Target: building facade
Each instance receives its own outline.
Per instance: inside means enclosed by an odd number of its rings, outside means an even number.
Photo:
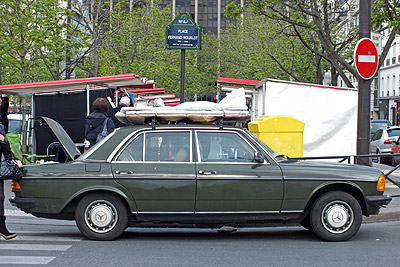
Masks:
[[[396,37],[393,42],[383,64],[380,68],[377,79],[379,84],[378,89],[377,103],[379,108],[379,112],[378,119],[387,119],[391,121],[393,125],[400,125],[400,37]]]
[[[184,14],[188,15],[195,21],[197,25],[200,25],[204,33],[211,32],[215,35],[219,37],[220,30],[226,28],[229,22],[235,24],[236,20],[232,18],[226,17],[224,14],[226,7],[228,3],[228,0],[212,0],[214,1],[206,0],[161,0],[161,6],[164,7],[171,5],[173,17]],[[244,0],[236,0],[234,3],[244,5]]]

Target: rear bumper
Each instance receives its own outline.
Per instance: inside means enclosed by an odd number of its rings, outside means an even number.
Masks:
[[[12,205],[17,207],[23,210],[31,209],[37,206],[36,205],[37,200],[33,198],[26,198],[12,197],[8,200],[12,203]]]

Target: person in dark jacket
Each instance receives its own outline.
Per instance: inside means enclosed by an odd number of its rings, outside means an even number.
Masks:
[[[122,127],[126,125],[118,120],[114,115],[122,109],[122,107],[129,107],[131,103],[130,98],[126,96],[125,96],[120,99],[119,104],[117,107],[111,109],[107,112],[109,116],[110,116],[114,123],[116,128]]]
[[[11,239],[17,236],[15,233],[10,233],[7,229],[5,224],[6,216],[5,218],[4,201],[5,197],[4,190],[4,180],[0,178],[0,236],[1,236],[7,240]],[[12,157],[10,145],[5,136],[4,130],[2,130],[0,130],[0,156],[3,155],[5,159],[11,159],[14,157]],[[22,168],[22,165],[20,161],[16,161],[18,166]],[[4,129],[4,127],[2,124],[3,128]]]
[[[92,107],[93,111],[91,114],[86,117],[85,126],[85,139],[90,142],[89,147],[92,147],[97,141],[99,135],[103,130],[104,124],[106,121],[106,127],[108,134],[112,132],[115,128],[114,122],[112,120],[107,114],[107,112],[109,109],[109,104],[106,98],[97,98],[93,103]]]
[[[3,95],[0,99],[0,121],[4,128],[6,134],[7,132],[8,134],[9,121],[7,116],[8,114],[9,102],[9,98]]]

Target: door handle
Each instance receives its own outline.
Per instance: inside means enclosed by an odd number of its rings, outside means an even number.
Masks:
[[[115,171],[115,174],[133,174],[133,172],[131,171]]]
[[[218,173],[215,171],[200,171],[197,173],[204,175],[215,175]]]

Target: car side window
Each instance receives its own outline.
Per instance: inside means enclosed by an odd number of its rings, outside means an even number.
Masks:
[[[200,160],[203,162],[254,162],[254,154],[255,150],[242,138],[238,134],[229,132],[197,132],[198,143]]]
[[[188,131],[177,132],[171,131],[161,132],[157,132],[145,133],[145,144],[144,155],[145,161],[149,161],[166,162],[170,161],[179,162],[187,162],[191,161],[191,151],[190,132]]]
[[[117,161],[143,161],[143,134],[142,134],[137,137],[126,147],[122,153],[118,156]]]

